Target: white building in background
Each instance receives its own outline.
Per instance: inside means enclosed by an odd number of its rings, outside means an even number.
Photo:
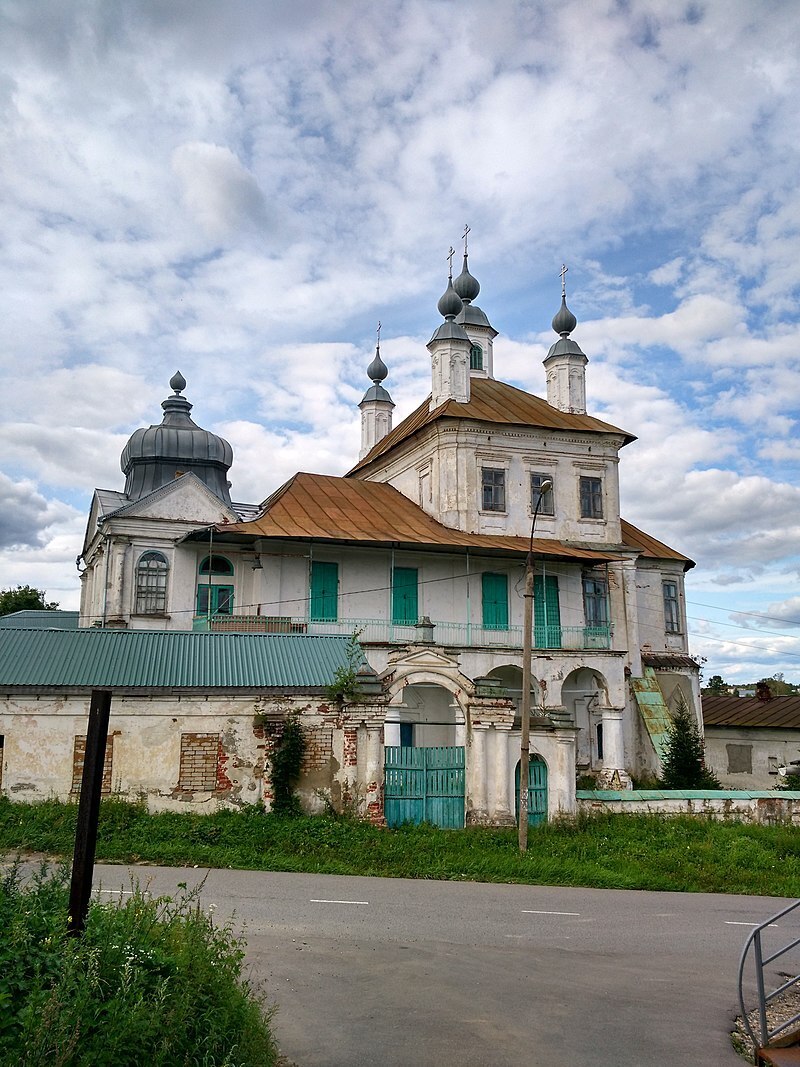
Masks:
[[[367,372],[372,384],[361,402],[362,440],[359,460],[343,478],[300,472],[258,506],[231,503],[227,474],[233,460],[230,444],[193,424],[181,374],[174,375],[162,423],[135,432],[121,456],[126,489],[95,491],[83,552],[81,625],[123,628],[357,635],[383,689],[364,723],[358,702],[345,709],[385,780],[386,811],[446,821],[460,816],[438,816],[435,780],[462,781],[463,808],[467,822],[512,823],[519,761],[524,567],[535,506],[540,504],[533,543],[536,564],[531,743],[533,803],[550,814],[574,810],[577,775],[622,788],[658,769],[668,711],[678,691],[699,714],[698,666],[688,655],[683,575],[693,562],[620,518],[619,454],[635,437],[586,413],[586,357],[571,336],[578,323],[563,299],[552,325],[558,337],[545,360],[547,400],[496,379],[492,344],[497,332],[475,302],[480,290],[464,253],[463,269],[438,302],[443,321],[430,340],[431,394],[396,427],[379,346]],[[429,773],[423,810],[398,797],[421,767],[442,759],[442,774]],[[539,489],[547,480],[553,485],[540,501]]]

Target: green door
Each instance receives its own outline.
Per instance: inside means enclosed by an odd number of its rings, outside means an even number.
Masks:
[[[549,575],[543,580],[542,576],[537,575],[534,579],[534,646],[538,648],[560,648],[562,642],[558,582],[557,576]]]
[[[399,624],[416,624],[418,620],[418,572],[416,568],[394,567],[392,578],[392,622]]]
[[[491,629],[508,629],[508,575],[484,572],[482,576],[482,615],[484,628]]]
[[[234,587],[229,585],[216,585],[200,584],[197,591],[197,614],[203,616],[229,615],[233,614],[233,607]]]
[[[529,826],[538,826],[546,821],[548,806],[547,802],[548,782],[547,765],[538,755],[532,755],[529,762],[528,809],[528,820]],[[515,774],[515,816],[519,811],[520,764],[517,763]]]
[[[465,767],[464,748],[460,746],[429,747],[386,746],[385,753],[384,812],[388,827],[395,827],[407,822],[416,823],[426,822],[445,828],[463,828],[465,815]]]
[[[336,621],[338,617],[338,564],[334,562],[323,562],[313,561],[311,569],[310,613],[310,619],[318,621]]]

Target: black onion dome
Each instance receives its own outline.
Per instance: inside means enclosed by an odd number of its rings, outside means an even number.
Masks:
[[[573,313],[569,310],[566,304],[566,298],[562,294],[562,304],[552,321],[552,327],[555,332],[564,338],[571,333],[577,326],[577,320]]]
[[[453,286],[458,296],[466,303],[468,303],[477,298],[480,292],[480,285],[476,278],[469,272],[468,265],[468,257],[465,252],[463,259],[463,266],[461,274],[454,281]]]
[[[440,313],[445,319],[452,320],[462,309],[463,305],[462,300],[454,288],[452,278],[450,278],[445,292],[439,300],[437,306]]]
[[[367,369],[368,378],[375,383],[383,382],[388,374],[388,370],[380,355],[380,347],[377,345],[375,356]]]
[[[187,383],[178,371],[169,382],[175,394],[161,403],[164,414],[161,424],[138,429],[132,434],[121,455],[121,469],[126,476],[125,495],[132,500],[138,500],[171,481],[181,474],[193,473],[226,504],[231,504],[227,475],[233,461],[232,446],[223,438],[196,425],[190,417],[192,404],[180,394]]]

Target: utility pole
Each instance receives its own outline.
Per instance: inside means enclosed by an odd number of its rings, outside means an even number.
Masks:
[[[81,936],[84,932],[91,892],[103,775],[112,693],[107,690],[92,689],[79,803],[72,870],[67,933],[71,936]]]
[[[528,787],[530,752],[530,723],[531,703],[530,699],[532,670],[534,575],[533,540],[536,521],[544,496],[552,490],[553,484],[550,479],[544,479],[540,485],[531,525],[529,548],[526,560],[524,602],[521,726],[520,753],[520,776],[518,822],[518,833],[519,849],[521,853],[527,852],[528,834]]]

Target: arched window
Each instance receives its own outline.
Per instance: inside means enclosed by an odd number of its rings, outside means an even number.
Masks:
[[[140,556],[136,569],[136,595],[135,614],[162,615],[166,613],[166,591],[169,566],[167,559],[162,553],[155,551],[147,551]]]
[[[483,370],[483,352],[482,347],[478,344],[472,344],[470,352],[470,370]]]
[[[229,576],[234,574],[234,568],[230,561],[225,557],[218,555],[206,556],[201,562],[199,569],[200,575],[222,575]]]
[[[231,580],[234,574],[233,564],[224,556],[214,554],[201,560],[199,567],[199,576],[197,588],[197,615],[202,616],[233,615],[234,587]]]

